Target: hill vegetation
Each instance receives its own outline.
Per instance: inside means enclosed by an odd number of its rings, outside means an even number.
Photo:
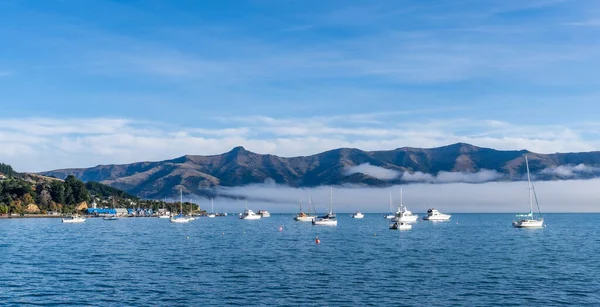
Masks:
[[[120,165],[101,165],[90,168],[56,170],[42,173],[62,178],[73,175],[84,181],[96,181],[125,191],[138,197],[159,199],[177,195],[180,188],[184,193],[212,197],[219,186],[230,187],[252,184],[273,183],[297,187],[310,187],[322,185],[336,185],[351,184],[371,186],[386,186],[411,182],[445,182],[456,180],[466,182],[523,180],[525,172],[525,162],[524,155],[528,155],[531,169],[537,180],[551,180],[567,178],[591,178],[600,176],[600,152],[543,154],[532,153],[526,150],[511,150],[507,151],[484,148],[462,143],[435,148],[416,148],[406,147],[385,151],[364,151],[357,149],[341,148],[309,156],[287,158],[250,152],[242,147],[237,147],[225,154],[207,156],[189,155],[170,160],[154,162],[142,162]],[[477,176],[464,176],[477,173],[482,172]]]

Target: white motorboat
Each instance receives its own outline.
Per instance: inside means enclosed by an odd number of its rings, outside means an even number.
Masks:
[[[110,220],[108,221],[113,220],[118,220],[118,218],[114,215],[110,216],[107,216],[103,217],[103,220]]]
[[[176,216],[171,216],[170,218],[170,222],[173,223],[188,223],[193,220],[194,220],[194,218],[190,216],[185,216],[183,215],[182,198],[182,188],[180,191],[180,214]]]
[[[537,228],[544,227],[544,220],[541,216],[541,213],[539,209],[539,204],[537,201],[537,197],[533,185],[531,181],[529,168],[528,163],[528,159],[525,155],[525,160],[526,164],[528,181],[529,190],[530,206],[530,212],[526,214],[521,214],[517,215],[518,219],[512,223],[515,228]],[[534,197],[538,210],[538,219],[535,218],[533,212],[533,203]]]
[[[318,217],[312,220],[312,225],[334,226],[337,226],[337,221],[336,216],[333,212],[333,201],[332,186],[330,189],[330,205],[328,214],[324,216]]]
[[[355,219],[360,219],[364,218],[364,214],[362,213],[358,210],[353,214],[350,216]]]
[[[411,223],[416,222],[418,218],[418,215],[415,215],[404,206],[402,200],[403,199],[402,188],[401,191],[400,205],[396,214],[396,215],[393,220],[394,222],[398,222]]]
[[[177,215],[170,218],[170,222],[173,223],[188,223],[193,220],[194,220],[194,218],[186,216],[181,215]]]
[[[85,222],[86,219],[80,216],[70,216],[72,217],[62,218],[62,223],[81,223]]]
[[[243,214],[239,217],[240,219],[251,220],[256,220],[261,219],[262,216],[256,213],[249,209],[246,209]]]
[[[442,221],[449,220],[451,216],[451,215],[441,213],[436,209],[432,208],[427,210],[427,215],[423,218],[424,220],[435,221]]]
[[[316,215],[311,215],[310,212],[312,201],[310,194],[309,197],[309,204],[308,213],[303,212],[302,207],[302,201],[300,201],[300,211],[294,218],[294,220],[302,222],[312,222]]]
[[[392,224],[391,224],[389,228],[389,229],[394,230],[408,230],[412,229],[412,225],[404,222],[396,222]]]
[[[159,215],[158,218],[165,219],[169,219],[171,217],[170,214],[165,214],[163,215]]]
[[[258,214],[262,217],[264,218],[269,217],[270,217],[270,213],[266,210],[259,210],[257,214]]]

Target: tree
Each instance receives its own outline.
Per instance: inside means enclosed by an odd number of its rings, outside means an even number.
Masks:
[[[51,194],[45,189],[43,189],[39,194],[39,203],[42,208],[40,209],[49,210],[52,199]]]
[[[49,190],[52,200],[57,203],[61,204],[65,204],[65,187],[62,181],[52,181],[50,184]]]

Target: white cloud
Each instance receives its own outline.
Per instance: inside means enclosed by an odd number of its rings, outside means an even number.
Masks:
[[[382,180],[391,180],[395,179],[400,176],[401,173],[395,170],[385,168],[372,165],[369,163],[365,163],[357,166],[349,167],[345,168],[343,172],[344,176],[349,176],[353,174],[360,173]]]
[[[180,127],[158,122],[150,122],[119,118],[18,118],[0,119],[0,158],[21,171],[40,171],[69,167],[87,167],[99,164],[114,164],[153,160],[165,160],[188,154],[206,155],[223,153],[238,145],[258,153],[288,156],[310,155],[336,148],[358,148],[364,150],[388,150],[400,147],[435,147],[457,142],[467,142],[478,146],[510,150],[528,149],[535,152],[546,153],[597,150],[600,146],[600,140],[582,137],[590,123],[584,127],[551,125],[539,126],[523,126],[500,121],[459,119],[453,120],[406,121],[396,124],[386,124],[388,119],[385,114],[358,114],[347,119],[320,117],[298,118],[286,118],[256,117],[219,120],[218,128],[212,128],[215,121],[203,122],[197,127]],[[460,178],[442,174],[434,178],[418,178],[419,174],[405,175],[405,180],[429,182],[436,181],[457,181],[474,182],[487,181],[497,175],[480,171],[477,175],[467,174]],[[387,178],[393,175],[383,175]]]
[[[333,187],[334,208],[337,213],[353,212],[357,209],[370,213],[383,213],[389,211],[389,194],[393,194],[393,202],[396,207],[399,203],[400,188],[403,188],[403,203],[414,213],[422,214],[429,208],[434,207],[446,213],[477,212],[521,213],[529,210],[529,201],[526,181],[518,182],[490,182],[481,184],[455,183],[436,185],[418,183],[384,188],[342,187]],[[300,189],[283,186],[261,185],[251,185],[242,187],[223,187],[219,189],[220,194],[234,195],[248,198],[248,206],[253,209],[265,209],[275,212],[297,212],[300,199],[306,205],[310,194],[318,212],[324,212],[329,203],[329,187],[305,188]],[[600,212],[600,207],[597,201],[596,187],[600,184],[600,179],[536,182],[536,191],[542,213],[555,212]],[[220,198],[214,202],[230,212],[242,212],[246,202]],[[506,226],[511,227],[510,222],[515,215],[506,215]],[[460,221],[461,217],[457,214],[451,220]],[[552,223],[553,216],[546,216],[548,223]],[[210,203],[207,199],[203,201],[205,205]]]
[[[503,175],[494,170],[486,170],[484,169],[474,173],[462,172],[449,172],[441,171],[436,176],[419,172],[408,173],[410,172],[404,172],[401,179],[407,182],[416,182],[439,183],[482,183],[497,180],[503,177]]]
[[[598,167],[589,166],[584,164],[580,164],[576,165],[562,165],[555,167],[543,169],[540,174],[555,175],[562,178],[570,178],[577,177],[583,174],[600,173],[600,168]]]

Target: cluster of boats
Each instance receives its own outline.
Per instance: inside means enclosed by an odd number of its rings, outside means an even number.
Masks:
[[[516,215],[519,218],[512,223],[515,228],[535,228],[544,227],[544,221],[539,210],[539,206],[533,185],[531,180],[527,155],[525,157],[529,190],[530,208],[529,213]],[[294,216],[294,220],[301,222],[310,222],[314,225],[333,226],[337,226],[337,220],[336,215],[333,211],[333,191],[330,187],[330,201],[328,212],[324,215],[318,217],[310,195],[307,213],[302,210],[302,202],[300,202],[300,212]],[[412,213],[402,202],[402,188],[400,194],[400,204],[396,212],[392,214],[392,197],[390,193],[390,213],[384,216],[393,222],[388,228],[394,230],[407,230],[412,228],[411,223],[418,221],[418,215]],[[260,210],[256,213],[248,208],[247,204],[244,212],[239,214],[239,219],[250,220],[257,220],[263,218],[270,217],[270,213],[265,210]],[[451,215],[439,212],[437,209],[432,208],[427,210],[427,214],[422,219],[426,221],[446,221],[450,219]],[[158,218],[169,218],[172,223],[187,223],[198,218],[193,216],[184,216],[182,206],[183,202],[181,200],[180,205],[180,214],[175,216],[167,215],[162,215]],[[62,223],[83,223],[86,219],[80,216],[74,216],[62,219]],[[363,219],[365,215],[358,210],[350,216],[355,219]],[[533,213],[533,207],[534,199],[539,213],[537,219]],[[210,218],[217,216],[227,216],[227,214],[217,214],[211,213],[206,216]],[[102,218],[105,220],[117,220],[117,216],[109,216]],[[212,208],[214,212],[214,202],[212,202]],[[309,213],[313,209],[314,214]]]

